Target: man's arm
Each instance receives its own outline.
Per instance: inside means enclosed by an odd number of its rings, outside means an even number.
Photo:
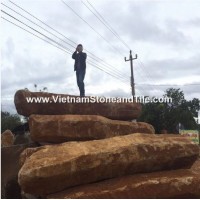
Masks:
[[[84,52],[83,56],[86,61],[87,56],[86,52],[85,54]]]
[[[72,59],[76,59],[77,54],[76,50],[72,55]]]

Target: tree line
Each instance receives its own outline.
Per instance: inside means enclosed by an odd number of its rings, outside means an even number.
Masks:
[[[200,126],[194,118],[198,118],[198,112],[200,109],[200,100],[196,98],[192,98],[194,99],[188,101],[185,99],[183,91],[179,89],[170,88],[168,89],[167,89],[163,96],[163,97],[167,97],[172,98],[172,102],[168,103],[152,103],[142,104],[142,112],[138,120],[139,121],[141,121],[149,123],[153,125],[156,131],[156,133],[160,133],[164,130],[165,130],[169,133],[177,133],[178,131],[178,125],[180,124],[185,128],[183,129],[194,130],[199,130]]]

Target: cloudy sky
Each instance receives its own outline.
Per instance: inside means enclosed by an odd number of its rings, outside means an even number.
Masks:
[[[133,50],[133,56],[138,53],[138,59],[134,61],[134,73],[136,88],[136,95],[162,96],[167,88],[171,85],[175,88],[181,88],[184,92],[186,99],[200,98],[200,11],[200,0],[194,0],[111,0],[75,0],[71,1],[67,0],[13,0],[16,5],[9,1],[3,0],[0,8],[7,13],[1,13],[1,16],[55,45],[61,45],[59,49],[40,39],[22,30],[6,21],[1,18],[1,101],[2,109],[7,111],[16,112],[14,107],[13,100],[14,95],[17,90],[27,88],[31,91],[41,90],[46,86],[49,92],[78,95],[79,93],[76,83],[76,78],[73,69],[74,62],[71,58],[71,52],[73,52],[77,44],[82,43],[88,56],[87,63],[87,71],[85,79],[86,91],[86,95],[121,96],[131,97],[130,80],[130,63],[124,61],[124,57],[129,57],[129,50]],[[97,11],[115,32],[117,37],[103,24],[99,20],[91,11],[95,12],[94,7]],[[46,26],[16,6],[19,6],[45,23],[53,29]],[[29,26],[42,33],[42,35],[17,21],[8,15],[8,13]],[[19,15],[20,14],[29,19],[28,20]],[[37,89],[34,88],[34,84],[37,84]],[[53,43],[55,40],[58,44]],[[90,65],[92,62],[95,66]],[[99,70],[97,67],[104,70]],[[48,38],[52,39],[50,42]]]

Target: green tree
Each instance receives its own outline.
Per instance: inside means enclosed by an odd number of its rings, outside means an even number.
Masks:
[[[1,133],[2,133],[6,130],[8,129],[11,130],[17,126],[22,124],[22,123],[18,114],[11,114],[8,112],[1,111]]]
[[[185,99],[183,91],[179,89],[169,88],[162,97],[167,97],[172,98],[172,102],[170,103],[152,103],[144,104],[143,106],[142,113],[139,119],[139,121],[144,121],[153,125],[157,133],[159,133],[164,129],[168,131],[170,133],[176,133],[177,131],[177,126],[180,122],[184,127],[186,129],[198,129],[198,125],[193,117],[197,117],[198,112],[200,109],[200,103],[199,99],[195,98],[193,100],[187,101]]]

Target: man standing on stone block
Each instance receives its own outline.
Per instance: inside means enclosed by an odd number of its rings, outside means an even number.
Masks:
[[[86,62],[87,54],[85,53],[83,53],[83,48],[82,44],[79,44],[77,47],[75,52],[73,53],[72,58],[75,59],[74,70],[75,71],[76,71],[77,84],[79,88],[80,92],[80,96],[83,97],[85,96],[84,78],[85,77],[86,67]]]

